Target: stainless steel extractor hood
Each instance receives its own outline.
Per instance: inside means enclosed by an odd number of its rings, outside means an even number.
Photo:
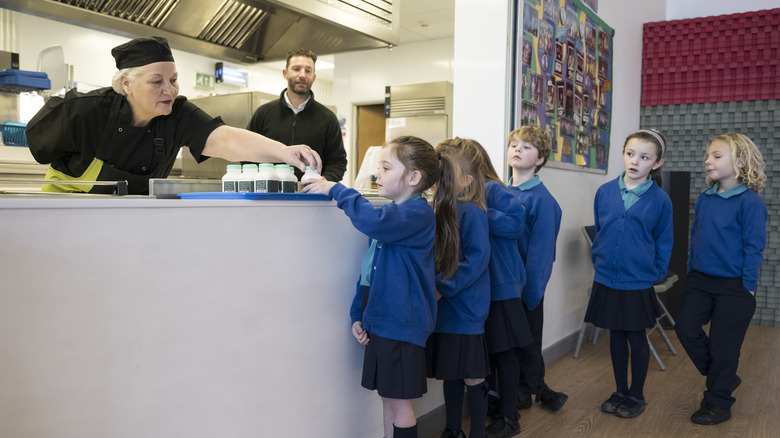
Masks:
[[[246,63],[285,59],[288,50],[304,46],[321,55],[396,45],[400,36],[399,9],[401,0],[0,0],[0,7],[130,37],[157,35],[166,37],[174,48],[217,58]]]

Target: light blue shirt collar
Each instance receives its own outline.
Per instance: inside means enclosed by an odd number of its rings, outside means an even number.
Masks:
[[[524,191],[529,190],[538,185],[542,183],[538,175],[535,175],[533,178],[517,186],[516,186],[519,190]],[[509,185],[513,187],[513,180],[510,175],[509,181]]]
[[[639,200],[641,196],[645,194],[653,185],[653,180],[648,176],[647,181],[632,189],[627,189],[624,182],[625,171],[620,174],[618,180],[618,184],[620,192],[624,205],[625,210],[627,210]]]
[[[741,183],[721,193],[718,193],[719,183],[716,182],[711,188],[704,192],[708,195],[717,195],[725,199],[738,195],[749,189],[745,184],[746,183]]]

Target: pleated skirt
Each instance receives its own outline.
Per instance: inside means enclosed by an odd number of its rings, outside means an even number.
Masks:
[[[490,372],[489,354],[484,334],[471,335],[446,333],[434,333],[429,337],[426,347],[426,365],[428,377],[440,380],[476,379],[486,377]]]
[[[658,304],[654,289],[650,288],[637,290],[620,290],[611,288],[594,281],[584,320],[600,328],[632,331],[652,328],[656,323],[656,318],[661,316],[662,312]]]

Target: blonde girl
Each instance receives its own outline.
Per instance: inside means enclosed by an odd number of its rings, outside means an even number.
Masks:
[[[767,206],[758,194],[765,187],[764,161],[758,148],[750,138],[737,132],[718,135],[707,146],[704,161],[708,189],[700,195],[696,204],[694,222],[691,230],[687,282],[680,311],[675,329],[683,346],[699,372],[706,377],[706,388],[699,409],[691,417],[692,422],[705,425],[716,425],[731,418],[731,407],[736,399],[731,395],[741,382],[737,372],[741,346],[756,306],[755,296],[767,238],[766,230]],[[709,322],[710,326],[708,334],[701,328]]]

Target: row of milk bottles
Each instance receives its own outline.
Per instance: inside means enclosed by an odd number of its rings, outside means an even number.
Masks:
[[[285,164],[260,163],[260,164],[227,165],[227,172],[222,178],[223,192],[270,193],[298,193],[298,180],[294,173],[293,167]],[[320,174],[309,166],[306,166],[305,172],[301,179],[303,183],[321,179]]]

